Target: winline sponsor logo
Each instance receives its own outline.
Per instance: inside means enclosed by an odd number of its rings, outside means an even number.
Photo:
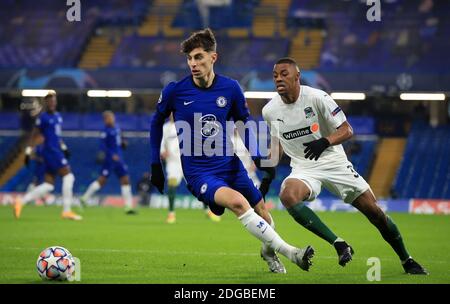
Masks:
[[[286,132],[282,134],[285,139],[288,140],[289,140],[309,135],[318,130],[318,126],[317,124],[313,124],[311,127],[307,127],[298,129],[292,131]]]

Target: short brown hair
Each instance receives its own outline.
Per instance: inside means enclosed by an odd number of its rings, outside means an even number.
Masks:
[[[211,29],[207,28],[200,31],[195,32],[188,38],[181,43],[181,52],[185,54],[189,54],[193,49],[201,47],[208,52],[212,51],[215,52],[217,44],[215,37]]]

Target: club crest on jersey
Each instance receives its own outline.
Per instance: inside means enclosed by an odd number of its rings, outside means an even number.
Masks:
[[[305,115],[307,119],[315,116],[315,114],[312,108],[313,107],[307,107],[304,109]]]
[[[227,99],[225,97],[221,96],[217,98],[216,101],[217,106],[221,107],[225,107],[227,104]]]
[[[212,114],[207,114],[202,116],[199,120],[202,124],[201,132],[203,136],[207,137],[211,137],[215,136],[219,132],[220,126],[218,125],[216,116]]]

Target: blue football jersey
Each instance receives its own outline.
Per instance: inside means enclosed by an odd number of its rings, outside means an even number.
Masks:
[[[224,173],[239,170],[244,170],[241,162],[234,153],[230,138],[233,134],[233,128],[229,128],[230,122],[237,121],[247,122],[250,116],[243,93],[237,81],[220,75],[216,74],[212,84],[209,88],[200,88],[194,82],[192,76],[185,77],[182,81],[169,83],[163,90],[159,99],[156,112],[152,119],[150,136],[151,144],[151,163],[160,163],[160,148],[162,136],[162,126],[166,118],[173,113],[178,135],[184,174],[186,178],[193,177],[207,173]]]
[[[62,125],[63,120],[61,116],[58,112],[51,113],[47,112],[43,112],[45,113],[40,114],[36,121],[36,126],[40,131],[44,137],[44,150],[61,151],[60,144],[60,140]]]
[[[116,154],[120,157],[122,157],[121,143],[121,131],[119,127],[115,126],[116,127],[105,127],[101,135],[102,138],[101,143],[101,147],[107,158],[113,157],[111,156],[115,154]]]

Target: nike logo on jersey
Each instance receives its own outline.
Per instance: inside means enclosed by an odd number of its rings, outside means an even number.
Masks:
[[[284,123],[284,120],[277,118],[277,121],[279,121],[283,123]]]
[[[196,101],[192,101],[186,102],[185,100],[184,104],[185,106],[195,102]]]

